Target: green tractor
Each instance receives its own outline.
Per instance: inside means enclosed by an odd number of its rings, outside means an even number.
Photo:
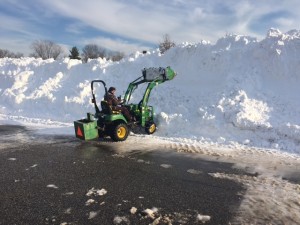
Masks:
[[[99,109],[94,92],[94,84],[98,83],[103,85],[106,95],[108,91],[105,82],[101,80],[93,80],[91,83],[92,99],[95,109],[95,113],[87,113],[87,118],[85,119],[74,121],[75,134],[77,138],[84,140],[91,140],[96,138],[109,136],[114,141],[124,141],[126,140],[131,129],[142,128],[148,134],[153,134],[156,130],[156,125],[154,121],[154,112],[153,107],[148,105],[149,96],[153,88],[156,86],[174,78],[177,74],[169,67],[164,68],[161,67],[157,68],[146,68],[142,70],[142,75],[130,83],[128,87],[122,102],[122,106],[126,107],[129,111],[136,119],[134,122],[128,122],[124,116],[120,111],[114,111],[108,103],[103,100],[100,102],[101,110]],[[147,87],[143,95],[143,97],[138,104],[129,103],[133,92],[137,89],[137,87],[144,83],[148,83]]]

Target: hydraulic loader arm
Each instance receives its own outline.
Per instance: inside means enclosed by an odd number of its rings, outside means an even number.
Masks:
[[[165,82],[165,81],[172,80],[176,75],[176,73],[169,67],[167,67],[163,70],[166,72],[162,75],[160,75],[156,77],[153,79],[149,79],[146,75],[146,73],[144,73],[146,69],[143,70],[143,75],[132,82],[130,83],[125,94],[124,99],[124,103],[127,104],[129,103],[131,96],[134,91],[138,86],[139,85],[143,83],[148,83],[148,85],[145,91],[143,98],[140,103],[143,104],[140,106],[146,106],[148,102],[149,98],[151,92],[154,87]]]
[[[153,81],[149,83],[147,87],[142,100],[141,103],[140,107],[145,107],[148,103],[150,95],[151,92],[154,87],[165,82],[166,81],[158,80],[157,81]]]
[[[133,92],[138,86],[138,85],[147,82],[143,80],[142,77],[142,76],[138,78],[137,79],[130,83],[125,94],[124,99],[124,103],[127,104],[129,103],[131,96]]]

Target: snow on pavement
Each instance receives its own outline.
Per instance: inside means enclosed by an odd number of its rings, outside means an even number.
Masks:
[[[300,206],[300,187],[299,182],[300,172],[300,158],[296,155],[281,152],[273,149],[253,148],[246,146],[238,146],[213,145],[210,143],[197,145],[194,143],[191,144],[179,142],[172,142],[169,140],[163,140],[157,137],[151,137],[147,136],[143,137],[143,143],[139,142],[141,137],[131,136],[126,143],[113,143],[115,149],[121,155],[118,157],[127,157],[131,158],[130,152],[128,152],[128,146],[135,145],[137,149],[143,149],[143,151],[152,151],[156,149],[171,149],[178,152],[190,152],[195,154],[184,154],[183,157],[198,157],[207,160],[232,163],[234,168],[241,169],[249,173],[249,175],[241,175],[221,173],[211,173],[210,175],[218,179],[229,179],[242,184],[246,190],[243,200],[237,212],[237,216],[232,220],[233,224],[266,224],[272,221],[279,221],[280,224],[297,224],[300,220],[299,214]],[[204,173],[196,168],[190,168],[185,172],[197,176]],[[167,163],[156,165],[159,169],[174,168],[174,167]],[[199,218],[206,220],[209,216],[202,217],[200,213]],[[133,158],[137,163],[139,163],[137,158]]]
[[[237,214],[238,216],[234,219],[233,224],[267,224],[275,222],[275,224],[299,224],[300,218],[299,212],[300,204],[300,185],[292,183],[291,182],[273,177],[257,176],[259,177],[252,176],[217,173],[212,174],[212,176],[217,178],[234,180],[243,184],[247,189],[247,190]]]

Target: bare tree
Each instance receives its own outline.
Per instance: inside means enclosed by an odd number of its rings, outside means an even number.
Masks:
[[[12,59],[13,58],[19,58],[24,57],[24,54],[23,53],[17,52],[18,53],[13,53]]]
[[[115,62],[115,61],[119,61],[123,59],[125,57],[125,53],[121,52],[113,52],[110,57],[111,60]]]
[[[101,58],[105,58],[106,56],[106,50],[103,48],[95,44],[86,44],[82,50],[82,57],[84,62],[87,62],[89,58],[90,59],[93,59],[101,57]]]
[[[56,60],[57,58],[63,51],[62,47],[57,44],[54,43],[54,42],[47,40],[37,40],[32,43],[31,48],[32,48],[34,52],[30,55],[34,57],[39,57],[43,59],[47,59],[52,58]]]
[[[159,44],[159,49],[161,53],[162,54],[163,54],[168,50],[171,48],[176,46],[176,44],[172,41],[171,40],[169,35],[167,34],[166,33],[163,37],[163,41],[160,43]]]
[[[8,57],[9,58],[20,58],[24,56],[22,53],[15,53],[11,52],[8,50],[4,49],[0,49],[0,58]]]
[[[5,49],[0,49],[0,58],[3,58],[8,57],[9,53],[9,51]]]

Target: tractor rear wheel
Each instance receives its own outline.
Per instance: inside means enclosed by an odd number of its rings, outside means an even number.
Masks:
[[[146,125],[145,130],[145,132],[150,135],[151,134],[153,134],[156,130],[156,124],[154,122],[150,122]]]
[[[111,136],[112,140],[117,141],[117,142],[120,141],[125,141],[127,139],[129,132],[128,126],[126,124],[122,123],[116,125],[111,128]]]

